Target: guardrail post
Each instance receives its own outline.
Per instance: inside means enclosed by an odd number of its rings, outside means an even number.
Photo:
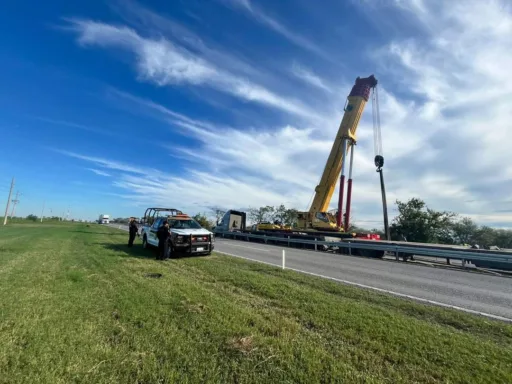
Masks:
[[[285,267],[285,251],[283,248],[282,253],[282,268],[284,271]]]
[[[287,236],[288,240],[288,247],[290,247],[290,236],[289,235]]]
[[[451,265],[450,258],[446,258],[447,264],[447,265]]]
[[[317,238],[315,238],[315,251],[317,251]]]
[[[462,267],[465,268],[466,268],[466,260],[464,259],[462,259]]]
[[[349,255],[352,256],[351,242],[348,242],[349,245],[348,246]]]
[[[398,247],[395,247],[395,257],[396,261],[399,261],[399,256]]]
[[[264,236],[264,243],[267,244],[267,241],[265,233],[263,236]]]

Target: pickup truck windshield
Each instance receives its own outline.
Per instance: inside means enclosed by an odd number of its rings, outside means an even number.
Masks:
[[[192,220],[169,220],[169,224],[170,228],[181,229],[201,229],[202,227],[196,221]]]

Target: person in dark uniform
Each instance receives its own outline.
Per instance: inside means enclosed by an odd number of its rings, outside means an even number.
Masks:
[[[138,227],[136,222],[134,218],[132,217],[129,222],[129,239],[128,246],[132,248],[133,244],[135,238],[138,234]]]
[[[159,241],[158,246],[158,255],[157,259],[160,260],[164,260],[167,258],[168,244],[168,240],[170,236],[169,227],[168,221],[164,221],[162,227],[161,225],[157,232],[157,237]]]

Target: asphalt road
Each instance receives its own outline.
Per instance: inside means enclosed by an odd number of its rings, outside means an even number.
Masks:
[[[285,267],[291,269],[328,278],[345,283],[356,285],[422,301],[427,301],[433,304],[453,307],[459,309],[512,320],[512,279],[505,277],[418,265],[407,263],[361,258],[320,252],[283,248],[277,246],[216,238],[215,251],[229,255],[280,266],[282,265],[282,250],[285,249]],[[114,225],[113,227],[126,230],[127,226]]]

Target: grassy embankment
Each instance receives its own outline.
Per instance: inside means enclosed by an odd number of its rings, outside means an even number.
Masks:
[[[112,383],[200,382],[305,383],[329,382],[366,383],[436,383],[512,383],[512,326],[459,312],[426,306],[259,264],[219,255],[158,262],[138,244],[131,250],[126,247],[127,233],[93,224],[42,225],[35,223],[0,227],[0,383]],[[162,273],[162,278],[147,278],[147,273]]]

